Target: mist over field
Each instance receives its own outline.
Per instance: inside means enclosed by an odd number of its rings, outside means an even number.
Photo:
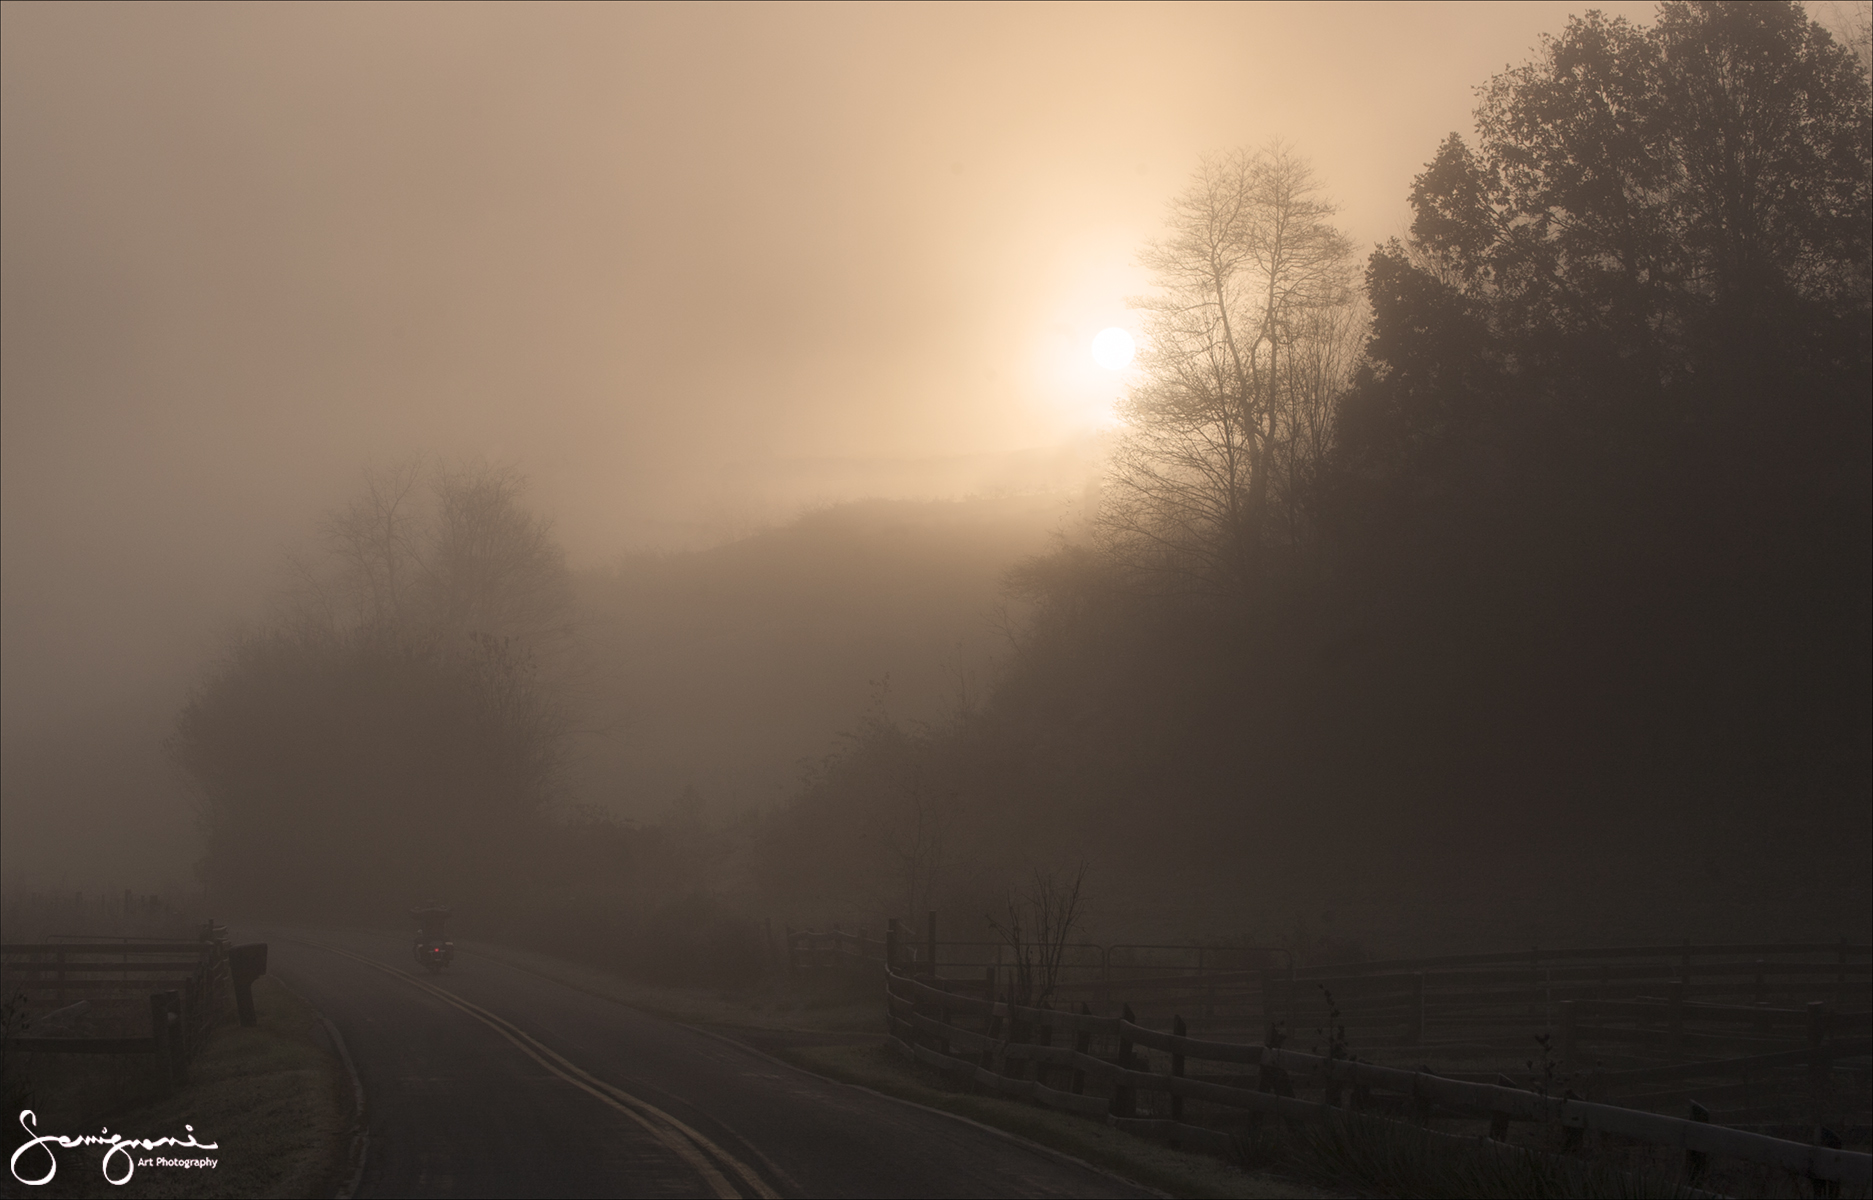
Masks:
[[[768,924],[867,926],[932,911],[972,931],[1026,879],[1084,869],[1089,937],[1283,944],[1353,957],[1589,942],[1855,938],[1873,934],[1868,80],[1866,6],[1757,4],[896,7],[229,6],[4,4],[0,203],[0,858],[7,894],[184,894],[213,912],[384,925],[424,896],[444,896],[471,932],[548,928],[650,974],[723,981],[754,971]],[[672,966],[671,933],[715,949]]]

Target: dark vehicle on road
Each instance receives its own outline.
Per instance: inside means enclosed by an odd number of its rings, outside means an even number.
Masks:
[[[450,910],[432,901],[411,910],[411,916],[418,924],[418,933],[413,950],[416,962],[432,973],[438,973],[452,963],[454,953],[453,942],[446,940],[445,927]]]

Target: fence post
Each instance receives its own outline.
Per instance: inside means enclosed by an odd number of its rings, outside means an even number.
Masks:
[[[1708,1157],[1705,1153],[1687,1150],[1684,1157],[1684,1175],[1687,1181],[1694,1185],[1700,1181],[1708,1165]],[[1689,1104],[1689,1120],[1707,1124],[1710,1120],[1710,1114],[1704,1105],[1692,1100]]]
[[[1572,1069],[1576,1055],[1576,1001],[1565,1000],[1560,1003],[1560,1040],[1561,1064],[1564,1069]]]
[[[169,1019],[169,1011],[166,994],[159,992],[152,992],[149,997],[150,1014],[154,1051],[165,1095],[173,1089],[175,1084],[173,1058],[171,1052],[172,1038]]]
[[[1412,1023],[1410,1031],[1410,1045],[1421,1045],[1424,1039],[1426,1019],[1425,1014],[1425,972],[1419,971],[1414,973],[1412,980]]]
[[[937,937],[937,912],[931,909],[927,914],[926,943],[926,972],[933,980],[937,975],[937,957],[936,953]]]
[[[1673,982],[1667,986],[1668,1014],[1667,1056],[1670,1062],[1680,1062],[1683,1056],[1684,1014],[1684,996],[1685,986],[1683,982]]]
[[[230,952],[230,969],[238,1007],[240,1023],[245,1026],[254,1026],[257,1022],[252,993],[252,983],[267,972],[268,943],[250,943],[232,948]]]
[[[1184,1113],[1184,1098],[1179,1094],[1173,1091],[1170,1105],[1172,1121],[1182,1121]],[[1173,1052],[1171,1056],[1171,1075],[1175,1078],[1182,1078],[1185,1073],[1185,1056],[1179,1052]],[[1173,1035],[1180,1038],[1187,1036],[1187,1024],[1181,1016],[1173,1016]]]
[[[984,966],[983,996],[991,1006],[996,1000],[997,984],[997,967],[993,963]],[[984,1031],[987,1036],[993,1038],[997,1031],[996,1019],[991,1011],[985,1016]],[[993,1049],[989,1048],[982,1051],[980,1057],[980,1066],[993,1072]],[[979,1092],[982,1088],[978,1086],[972,1089]]]
[[[987,1020],[986,1033],[992,1044],[982,1052],[982,1066],[992,1073],[996,1073],[995,1051],[993,1043],[1001,1037],[1003,1027],[1001,1018],[995,1015],[991,1007]],[[997,1002],[996,968],[992,966],[985,969],[991,990],[988,999],[992,1005]]]
[[[1826,1044],[1829,1024],[1828,1006],[1818,1001],[1806,1004],[1807,1028],[1810,1053],[1809,1085],[1812,1122],[1818,1129],[1826,1124],[1826,1111],[1830,1088],[1831,1058]]]
[[[1135,1088],[1116,1080],[1111,1106],[1112,1115],[1122,1118],[1135,1117]],[[1118,1043],[1118,1065],[1122,1070],[1129,1071],[1135,1069],[1133,1042],[1121,1030]],[[1121,1020],[1135,1024],[1135,1016],[1129,1004],[1124,1004]]]
[[[1507,1140],[1510,1121],[1509,1115],[1505,1112],[1491,1112],[1491,1122],[1488,1136],[1491,1141],[1503,1142]],[[1516,1088],[1514,1081],[1500,1072],[1495,1079],[1496,1086],[1506,1088]]]
[[[1083,1029],[1076,1035],[1074,1046],[1076,1054],[1085,1055],[1090,1053],[1091,1034]],[[1085,1074],[1083,1068],[1076,1064],[1073,1074],[1073,1093],[1084,1094]],[[1080,1015],[1090,1016],[1090,1009],[1083,1000],[1080,1005]]]
[[[1530,959],[1531,969],[1530,979],[1531,1001],[1528,1013],[1530,1017],[1535,1016],[1535,1001],[1533,997],[1540,992],[1540,985],[1539,946],[1532,946]]]

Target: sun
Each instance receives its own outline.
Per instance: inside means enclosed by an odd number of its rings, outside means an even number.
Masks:
[[[1121,370],[1132,361],[1135,351],[1134,341],[1128,332],[1118,327],[1109,327],[1098,333],[1092,340],[1091,349],[1093,357],[1100,366],[1111,371]]]

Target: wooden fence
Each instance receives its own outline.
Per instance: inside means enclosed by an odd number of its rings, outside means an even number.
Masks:
[[[21,999],[21,1028],[7,1031],[8,1052],[155,1055],[166,1082],[180,1082],[195,1051],[228,1003],[230,979],[226,928],[209,923],[198,940],[60,938],[42,943],[0,944],[0,994]]]
[[[1268,1081],[1307,1073],[1329,1109],[1351,1087],[1366,1114],[1489,1111],[1492,1131],[1503,1121],[1548,1119],[1516,1114],[1564,1112],[1572,1137],[1589,1128],[1646,1140],[1645,1128],[1681,1136],[1687,1109],[1704,1129],[1767,1139],[1749,1161],[1784,1166],[1815,1137],[1868,1138],[1873,1119],[1873,947],[1844,942],[1599,947],[1442,956],[1352,964],[1295,962],[1281,947],[1069,946],[1040,1006],[1010,1009],[1012,965],[1004,946],[939,940],[933,913],[918,938],[894,920],[882,940],[864,931],[788,932],[789,963],[797,970],[880,967],[891,982],[891,1032],[923,1060],[996,1075],[995,1090],[1028,1096],[1029,1085],[1049,1089],[1042,1102],[1119,1121],[1181,1120],[1185,1101],[1198,1102],[1184,1084],[1163,1085],[1166,1113],[1138,1116],[1138,1096],[1086,1096],[1087,1071],[1110,1081],[1161,1050],[1164,1078],[1185,1078],[1181,1063],[1205,1046],[1239,1075],[1201,1078],[1204,1087],[1244,1087],[1261,1097],[1245,1111],[1268,1113]],[[1101,1038],[1109,1043],[1104,1075],[1081,1061]],[[1076,1073],[1073,1090],[1048,1086],[1041,1076],[1057,1068]],[[1690,1137],[1700,1145],[1722,1136],[1702,1131]],[[1212,1129],[1212,1148],[1232,1134]]]
[[[1491,1140],[1506,1142],[1512,1121],[1560,1126],[1572,1145],[1590,1131],[1684,1151],[1693,1176],[1710,1156],[1734,1158],[1858,1188],[1873,1182],[1873,1156],[1861,1153],[1522,1088],[1447,1078],[1424,1069],[1403,1070],[1337,1056],[1299,1053],[1274,1046],[1228,1043],[1189,1037],[1182,1019],[1167,1033],[1140,1024],[1128,1005],[1115,1017],[1026,1007],[965,994],[963,982],[924,977],[885,965],[888,1032],[907,1055],[984,1089],[1106,1122],[1123,1130],[1217,1153],[1233,1154],[1241,1134],[1263,1119],[1393,1121],[1404,1114],[1417,1118],[1418,1135],[1440,1136],[1420,1125],[1438,1115],[1489,1121]],[[1873,1041],[1855,1038],[1838,1040],[1805,1060],[1824,1063],[1830,1054],[1866,1053]],[[1299,1095],[1311,1086],[1321,1092],[1318,1101]],[[1213,1064],[1203,1075],[1192,1067]]]

